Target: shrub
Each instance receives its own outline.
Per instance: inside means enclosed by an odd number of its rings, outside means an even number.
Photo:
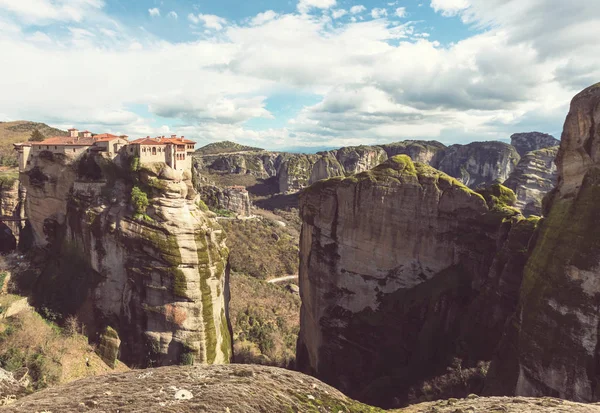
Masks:
[[[64,335],[70,337],[75,335],[80,332],[81,328],[78,318],[75,316],[69,316],[64,320],[64,325],[62,331]]]
[[[135,156],[130,159],[130,171],[133,172],[138,172],[140,169],[140,161],[139,157]]]
[[[148,195],[138,187],[134,186],[131,192],[131,203],[133,207],[136,214],[145,215],[147,207],[149,206]]]

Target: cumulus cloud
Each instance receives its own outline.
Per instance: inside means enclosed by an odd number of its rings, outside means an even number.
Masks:
[[[174,11],[170,11],[167,16],[167,17],[177,20],[178,18],[178,14]]]
[[[271,20],[275,19],[278,15],[277,13],[272,10],[268,10],[266,11],[258,14],[253,18],[251,20],[250,24],[254,26],[261,25]]]
[[[350,8],[350,13],[353,14],[359,14],[365,11],[366,11],[366,7],[362,5],[355,5]]]
[[[332,11],[332,17],[333,19],[337,19],[342,17],[347,14],[347,11],[343,9],[337,9]]]
[[[445,46],[431,40],[418,22],[399,23],[382,17],[356,22],[342,20],[331,25],[334,9],[326,13],[298,13],[280,14],[269,10],[240,22],[229,22],[219,16],[194,14],[187,17],[194,26],[211,30],[199,40],[173,43],[143,35],[132,36],[116,26],[99,26],[110,34],[93,25],[59,21],[51,36],[25,28],[24,18],[0,16],[0,48],[5,58],[21,64],[4,66],[0,87],[11,100],[0,100],[0,112],[4,118],[41,120],[57,125],[74,123],[95,131],[113,131],[141,137],[171,129],[192,138],[243,140],[264,147],[341,145],[382,142],[410,138],[430,138],[448,142],[505,138],[514,132],[532,129],[556,132],[564,119],[570,98],[580,89],[599,80],[600,25],[597,1],[577,0],[580,7],[567,9],[557,0],[470,0],[468,7],[453,12],[468,25],[477,28],[466,38]],[[311,96],[310,103],[282,120],[270,99],[283,93],[292,96]],[[258,117],[267,127],[255,130],[247,122]],[[268,127],[273,118],[286,121],[285,127]],[[55,99],[59,96],[84,95],[85,99]],[[351,19],[367,10],[350,8]],[[107,82],[107,67],[118,67]],[[165,128],[161,118],[168,118],[172,125]],[[452,9],[447,1],[440,14]],[[40,60],[45,62],[43,71],[38,70]]]
[[[200,14],[196,15],[192,14],[188,14],[188,18],[192,23],[197,24],[201,23],[205,27],[208,29],[212,29],[218,31],[222,30],[227,24],[227,20],[219,16],[208,14]]]
[[[328,9],[336,5],[336,0],[300,0],[297,5],[297,10],[301,13],[306,13],[314,8],[321,9]]]
[[[17,0],[0,0],[0,10],[4,10],[15,15],[26,22],[32,24],[48,24],[54,21],[72,21],[79,22],[83,20],[86,15],[96,12],[104,6],[104,0]]]
[[[404,7],[398,7],[400,8],[396,8],[395,13],[396,16],[402,18],[406,17],[407,15],[406,8]]]
[[[387,10],[384,8],[375,8],[371,10],[371,14],[372,18],[376,19],[381,18],[387,16]]]
[[[447,17],[454,16],[469,7],[469,0],[431,0],[431,6],[435,12],[439,12],[443,15]]]
[[[152,9],[148,9],[148,12],[151,17],[156,17],[160,16],[160,12],[159,8],[150,8]]]

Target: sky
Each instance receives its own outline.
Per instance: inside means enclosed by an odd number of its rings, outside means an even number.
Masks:
[[[571,98],[582,89],[600,81],[600,0],[134,0],[0,0],[0,121],[25,120],[44,122],[63,129],[71,127],[138,137],[179,134],[203,144],[225,140],[271,149],[305,150],[416,139],[437,140],[446,144],[508,139],[513,132],[541,131],[559,137]]]

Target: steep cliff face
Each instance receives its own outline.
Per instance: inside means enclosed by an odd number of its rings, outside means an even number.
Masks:
[[[554,147],[559,145],[560,141],[548,134],[537,132],[530,132],[528,133],[516,133],[511,136],[511,143],[516,149],[520,156],[524,156],[527,152],[535,151],[541,149]]]
[[[248,192],[244,187],[236,186],[223,188],[213,185],[199,185],[198,190],[199,194],[203,202],[210,208],[226,210],[233,212],[239,216],[246,217],[251,215],[252,205]]]
[[[507,189],[485,193],[487,200],[456,180],[424,164],[413,163],[408,156],[398,155],[370,171],[345,178],[334,178],[316,183],[301,194],[301,214],[303,222],[300,244],[301,329],[298,344],[297,362],[300,369],[315,375],[352,396],[371,403],[386,406],[406,402],[408,389],[420,382],[444,373],[454,357],[464,360],[464,366],[491,359],[493,349],[500,338],[506,318],[514,311],[524,257],[535,223],[525,220],[505,203]]]
[[[518,309],[513,320],[508,326],[504,342],[492,367],[488,392],[493,393],[515,393],[519,395],[551,395],[581,401],[592,401],[600,399],[600,354],[600,314],[598,310],[600,299],[600,219],[600,206],[598,202],[600,195],[600,83],[583,91],[574,98],[564,125],[561,144],[556,161],[558,169],[558,186],[551,194],[546,210],[547,214],[540,227],[540,233],[531,257],[526,264]]]
[[[535,215],[542,216],[542,201],[545,195],[553,189],[556,183],[557,177],[557,169],[554,161],[558,152],[558,146],[554,147],[541,149],[530,151],[523,155],[516,167],[504,184],[506,186],[514,191],[517,197],[517,202],[516,206],[522,211],[525,216]]]
[[[196,167],[200,172],[238,174],[249,174],[263,179],[276,176],[279,168],[282,162],[285,158],[285,154],[274,152],[258,151],[260,152],[246,152],[208,155],[194,156],[194,162]]]
[[[408,155],[414,162],[426,163],[436,168],[444,155],[446,146],[439,142],[435,141],[415,141],[409,140],[389,144],[381,145],[389,157],[402,154]]]
[[[18,172],[12,171],[8,173],[0,173],[0,215],[13,220],[6,220],[0,224],[0,252],[7,252],[15,249],[20,241],[20,236],[25,227],[25,221],[19,221],[24,218],[24,206],[26,194],[25,189],[21,187],[18,178]]]
[[[180,173],[163,164],[146,165],[138,171],[130,171],[125,158],[114,163],[99,156],[85,156],[80,162],[72,164],[54,154],[42,153],[29,173],[20,175],[28,194],[26,211],[34,233],[36,245],[48,251],[48,264],[33,285],[35,304],[78,315],[88,326],[92,335],[101,333],[108,325],[115,330],[121,342],[121,360],[143,366],[197,362],[220,363],[229,361],[231,344],[227,318],[227,252],[221,227],[197,208],[189,172]],[[131,194],[133,185],[149,196],[148,206]]]
[[[454,177],[471,188],[475,188],[483,184],[489,184],[495,181],[504,182],[511,174],[518,162],[520,158],[516,150],[513,146],[500,142],[475,142],[465,145],[453,145],[447,148],[443,157],[436,168]]]

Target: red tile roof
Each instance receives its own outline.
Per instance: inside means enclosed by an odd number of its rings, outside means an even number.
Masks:
[[[56,146],[60,145],[79,146],[90,146],[97,142],[104,142],[111,141],[120,137],[115,135],[104,133],[106,134],[101,134],[90,137],[81,137],[59,136],[47,138],[44,141],[32,143],[35,145],[52,145]]]
[[[110,141],[119,138],[119,136],[114,135],[106,133],[104,134],[94,135],[93,138],[94,139],[97,141]]]
[[[59,145],[80,146],[92,146],[95,142],[94,138],[90,137],[82,138],[75,137],[55,136],[57,137],[52,137],[40,142],[34,142],[33,144],[34,146],[41,145],[55,145],[55,146]]]
[[[176,144],[180,145],[187,144],[195,144],[196,142],[182,138],[167,138],[163,137],[151,138],[147,137],[145,138],[141,138],[130,142],[130,144],[147,145],[157,145]]]

